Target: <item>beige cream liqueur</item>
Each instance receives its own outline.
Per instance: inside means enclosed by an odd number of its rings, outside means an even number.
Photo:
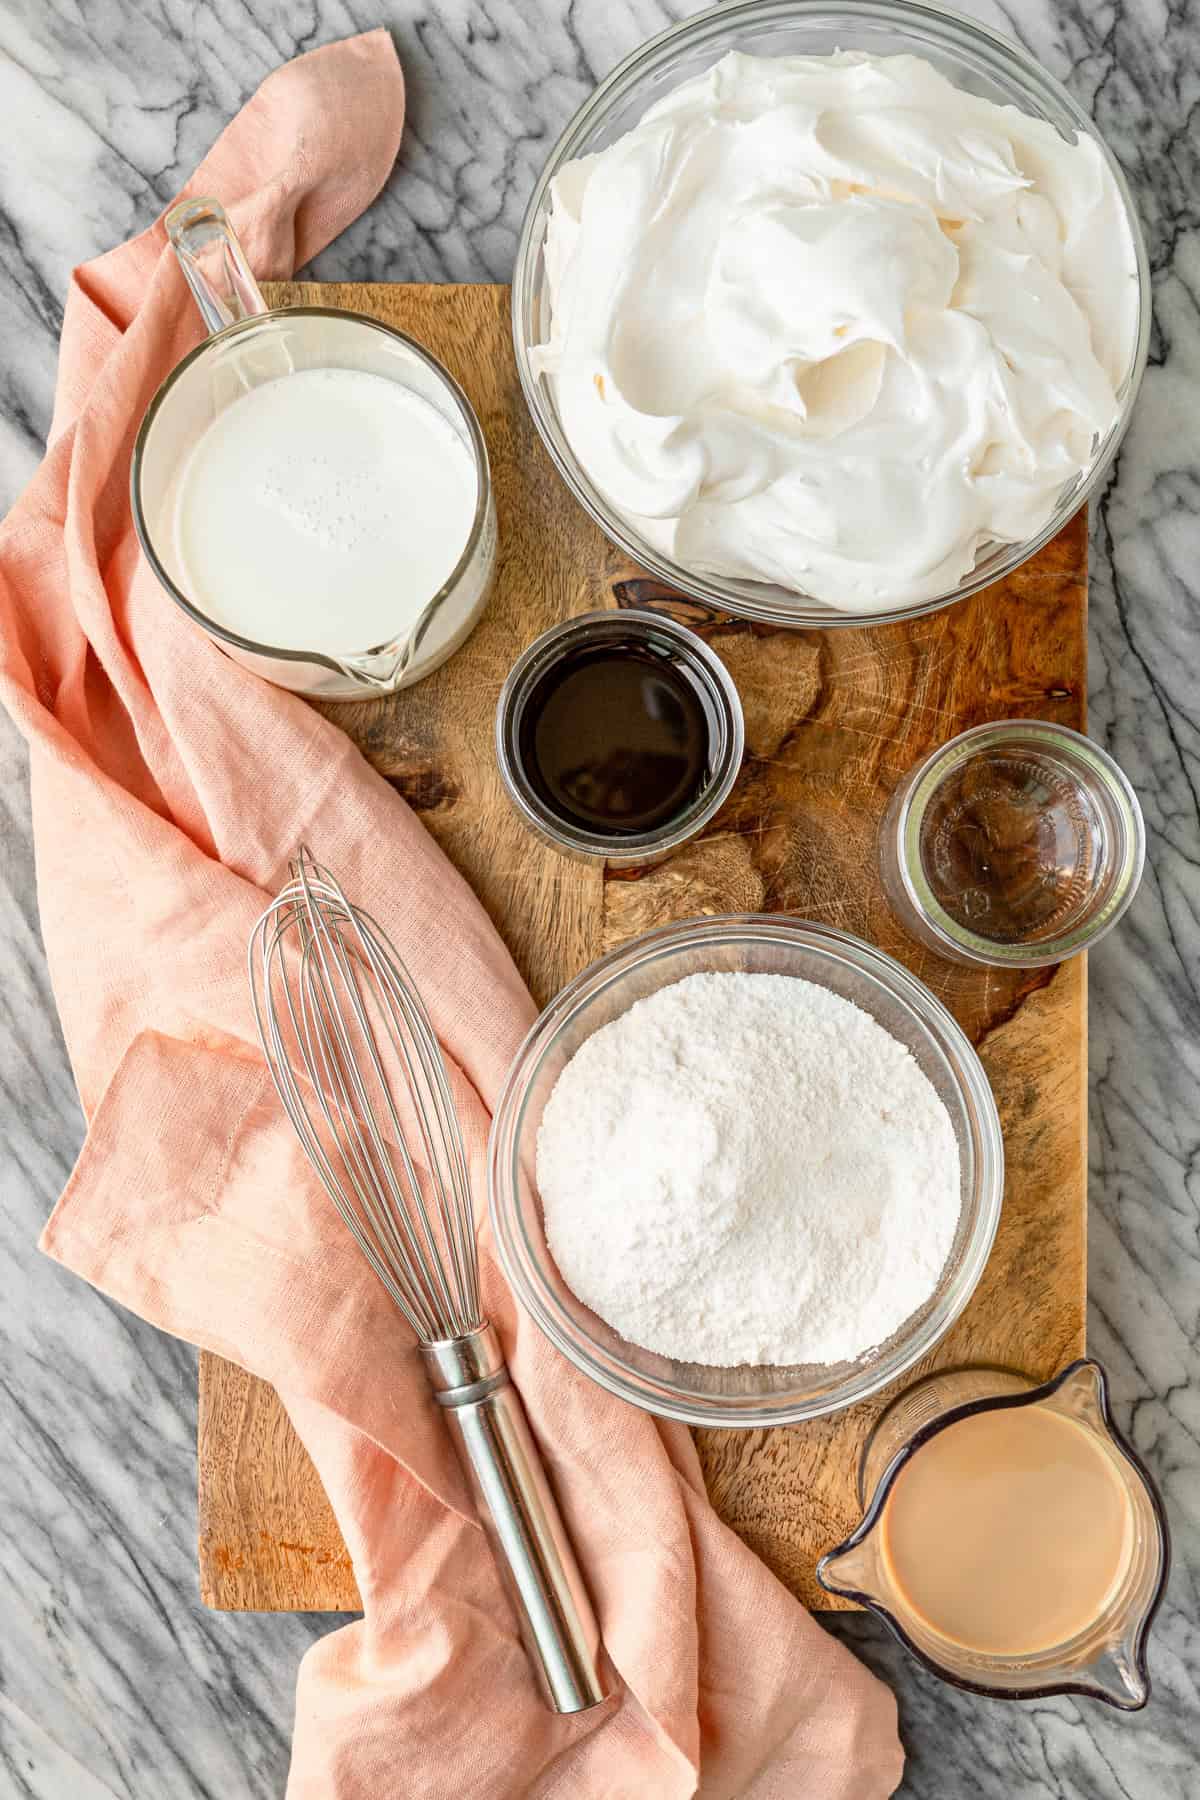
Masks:
[[[910,1612],[936,1635],[978,1654],[1022,1657],[1064,1645],[1099,1616],[1128,1566],[1133,1540],[1132,1512],[1114,1457],[1092,1433],[1072,1420],[1039,1406],[981,1412],[944,1429],[919,1450],[898,1476],[884,1513],[880,1538],[887,1570]]]

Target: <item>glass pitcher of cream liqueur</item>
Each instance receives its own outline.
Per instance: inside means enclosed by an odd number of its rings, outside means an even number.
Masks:
[[[496,562],[496,523],[487,451],[477,419],[462,390],[437,360],[407,335],[363,314],[323,307],[268,308],[222,207],[211,198],[181,201],[166,217],[168,235],[210,335],[180,362],[155,394],[134,445],[131,479],[133,515],[142,549],[166,591],[228,654],[278,685],[330,700],[363,697],[409,685],[433,670],[464,642],[485,606]]]
[[[823,1586],[873,1611],[926,1667],[953,1684],[989,1697],[1027,1699],[1062,1693],[1089,1696],[1128,1712],[1142,1708],[1150,1695],[1145,1643],[1169,1570],[1169,1539],[1162,1502],[1145,1468],[1111,1421],[1104,1370],[1091,1359],[1075,1362],[1041,1387],[1013,1372],[976,1367],[932,1375],[906,1390],[882,1414],[864,1451],[858,1484],[865,1517],[846,1541],[823,1557],[816,1572]]]

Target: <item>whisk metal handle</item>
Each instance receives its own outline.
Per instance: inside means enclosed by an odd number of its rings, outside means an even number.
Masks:
[[[481,1520],[515,1604],[523,1641],[550,1705],[559,1713],[576,1713],[599,1703],[610,1691],[602,1673],[599,1631],[588,1594],[544,1470],[520,1397],[510,1378],[494,1328],[488,1325],[462,1337],[421,1345],[427,1372],[473,1489]]]

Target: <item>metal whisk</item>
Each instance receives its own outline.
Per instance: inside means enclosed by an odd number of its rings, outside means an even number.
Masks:
[[[314,1169],[376,1275],[417,1334],[430,1383],[454,1436],[484,1524],[515,1601],[524,1642],[550,1704],[561,1713],[580,1711],[605,1698],[598,1629],[585,1587],[494,1330],[481,1312],[472,1208],[464,1149],[441,1050],[424,1005],[391,944],[373,920],[350,903],[335,878],[302,849],[286,887],[259,920],[249,944],[250,986],[260,1039],[278,1094]],[[411,1145],[398,1098],[403,1084],[421,1143]]]

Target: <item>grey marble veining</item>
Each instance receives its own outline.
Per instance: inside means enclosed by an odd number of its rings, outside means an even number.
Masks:
[[[1023,41],[1096,117],[1132,179],[1149,241],[1157,310],[1152,355],[1133,428],[1094,516],[1091,622],[1091,728],[1128,770],[1143,799],[1151,841],[1148,875],[1132,914],[1092,959],[1090,1339],[1112,1374],[1118,1414],[1163,1484],[1175,1536],[1176,1563],[1152,1655],[1156,1698],[1136,1719],[1065,1700],[1007,1708],[959,1695],[927,1677],[864,1618],[834,1627],[896,1688],[910,1761],[904,1791],[918,1800],[1187,1800],[1200,1793],[1200,1236],[1200,855],[1200,224],[1200,4],[1189,0],[1012,0],[970,8]],[[39,1257],[34,1239],[80,1145],[81,1121],[39,951],[23,752],[8,724],[0,724],[0,1292],[0,1579],[0,1795],[42,1800],[256,1800],[283,1792],[297,1659],[334,1618],[212,1615],[197,1604],[195,1567],[195,1358]],[[263,75],[294,52],[382,22],[393,28],[409,84],[409,111],[400,163],[383,197],[314,266],[320,279],[506,279],[525,197],[557,130],[615,59],[691,5],[671,0],[3,0],[0,20],[0,495],[11,499],[35,466],[49,420],[61,309],[70,268],[147,224]]]

